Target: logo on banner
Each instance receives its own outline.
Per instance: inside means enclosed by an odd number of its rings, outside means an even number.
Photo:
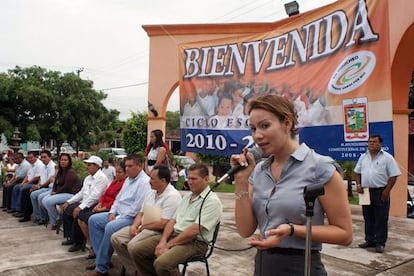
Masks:
[[[343,100],[344,122],[344,140],[348,142],[351,141],[367,141],[369,136],[368,119],[368,102],[366,97],[359,97],[361,98],[345,99]]]
[[[328,89],[331,93],[336,95],[345,94],[354,90],[363,84],[369,77],[373,71],[375,67],[376,63],[376,57],[372,52],[368,51],[358,51],[347,56],[336,69],[328,85]]]

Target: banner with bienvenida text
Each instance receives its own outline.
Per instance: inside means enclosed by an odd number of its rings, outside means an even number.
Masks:
[[[186,151],[215,155],[230,155],[254,144],[250,131],[248,111],[250,100],[265,94],[276,94],[285,97],[293,102],[298,116],[298,139],[313,148],[319,153],[328,155],[337,160],[355,160],[365,151],[369,134],[380,134],[383,138],[383,147],[393,154],[392,108],[388,40],[388,24],[387,1],[367,0],[345,0],[332,4],[285,21],[269,32],[243,36],[230,36],[224,39],[192,42],[179,45],[180,60],[181,148]]]

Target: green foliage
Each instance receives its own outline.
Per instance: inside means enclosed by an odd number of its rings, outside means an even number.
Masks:
[[[354,180],[354,174],[353,169],[354,169],[356,165],[356,161],[339,161],[337,162],[341,167],[343,171],[344,175],[343,179],[344,178],[346,180]]]
[[[26,131],[27,135],[27,139],[33,141],[39,141],[41,140],[41,136],[39,130],[35,125],[31,124],[32,125],[28,125]]]
[[[110,156],[111,157],[114,157],[112,156],[111,156],[109,152],[99,151],[98,151],[93,154],[99,157],[103,160],[108,160]]]
[[[217,192],[230,193],[234,193],[235,189],[235,185],[223,183],[222,183],[213,191]],[[215,184],[213,183],[213,181],[212,183],[209,183],[210,187]]]
[[[125,123],[125,129],[123,133],[123,139],[125,151],[128,153],[136,153],[143,152],[146,146],[147,142],[147,125],[148,127],[147,118],[147,114],[133,113],[132,118],[128,119]]]
[[[359,204],[359,200],[358,197],[349,197],[348,200],[349,203],[353,205],[357,205]]]
[[[87,149],[91,144],[100,142],[104,139],[112,140],[115,136],[116,130],[120,128],[121,124],[118,119],[119,112],[115,110],[107,110],[101,102],[107,97],[105,93],[94,91],[92,81],[83,80],[73,73],[62,74],[56,71],[50,71],[37,66],[22,68],[17,66],[13,69],[9,70],[7,74],[0,74],[0,119],[0,130],[4,132],[9,140],[15,127],[19,128],[22,140],[37,140],[41,143],[53,140],[58,144],[65,141],[77,146]],[[100,135],[103,131],[106,135]]]
[[[86,165],[82,160],[74,159],[73,158],[72,166],[75,171],[76,171],[80,178],[85,178],[88,174]]]
[[[177,182],[176,190],[177,189],[178,190],[182,190],[184,180],[181,178],[179,178]]]
[[[167,111],[166,114],[166,129],[171,130],[181,129],[180,128],[180,112],[178,111],[171,112],[173,111],[171,111]]]
[[[12,124],[5,118],[1,115],[0,116],[0,131],[3,131],[5,135],[5,137],[9,137],[8,140],[11,136],[12,138],[12,133],[14,129]]]
[[[338,163],[341,167],[343,171],[343,179],[347,181],[347,185],[348,197],[351,198],[353,197],[352,190],[352,182],[354,179],[354,174],[353,169],[355,168],[356,162],[357,161],[338,161]]]
[[[207,164],[212,165],[217,162],[226,163],[230,163],[230,156],[224,156],[201,154],[197,154],[197,156],[202,162]]]
[[[4,166],[1,170],[1,181],[0,185],[1,183],[0,187],[3,187],[6,182],[6,169]]]

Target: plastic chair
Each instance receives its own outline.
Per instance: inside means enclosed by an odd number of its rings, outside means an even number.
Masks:
[[[181,275],[185,275],[187,267],[190,262],[201,262],[205,263],[207,275],[208,276],[210,275],[208,262],[208,258],[212,255],[214,248],[215,243],[218,236],[218,234],[220,226],[220,222],[218,222],[215,228],[213,235],[213,237],[208,249],[204,255],[196,255],[192,256],[189,258],[183,263],[183,267]]]

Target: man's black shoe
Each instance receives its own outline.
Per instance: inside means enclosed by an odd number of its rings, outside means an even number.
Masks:
[[[16,211],[12,209],[8,209],[7,212],[8,213],[14,213]]]
[[[385,247],[381,245],[377,245],[375,251],[378,253],[383,253],[385,249]]]
[[[73,245],[73,242],[70,240],[64,240],[66,241],[62,241],[61,245],[66,246]]]
[[[24,218],[24,217],[18,220],[20,222],[25,222],[30,221],[30,218]]]
[[[23,217],[24,216],[23,213],[17,212],[12,215],[15,217]]]
[[[370,243],[365,242],[358,245],[359,248],[370,248],[377,247],[373,244],[370,244]]]
[[[75,252],[80,250],[84,250],[85,249],[85,245],[83,244],[75,244],[71,246],[68,250],[68,252]]]

